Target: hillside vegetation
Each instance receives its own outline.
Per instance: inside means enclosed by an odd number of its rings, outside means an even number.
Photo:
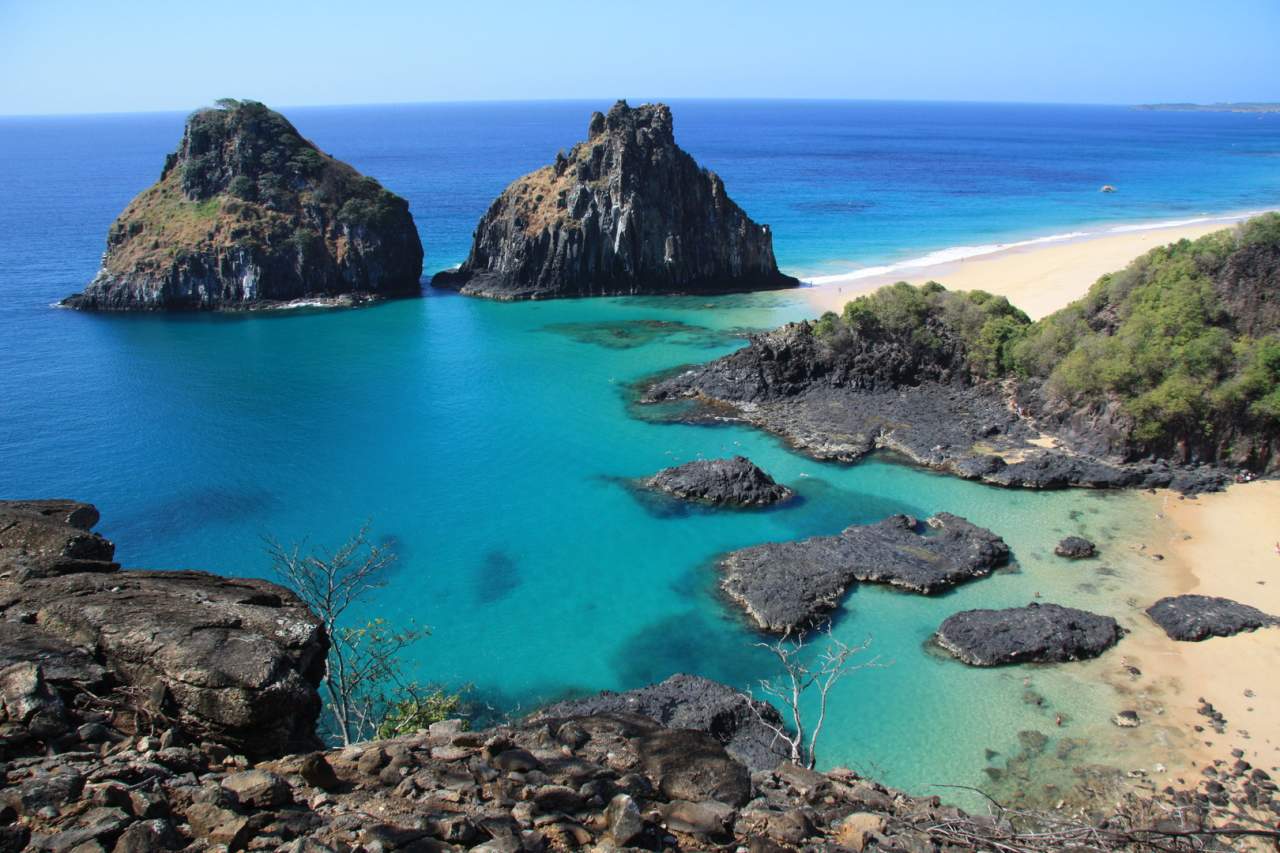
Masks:
[[[1102,277],[1083,299],[1035,323],[1003,299],[981,291],[949,292],[933,281],[919,288],[901,282],[848,303],[841,315],[826,313],[813,328],[835,358],[855,339],[892,336],[926,356],[959,344],[971,380],[1021,379],[1039,402],[1039,414],[1064,421],[1107,412],[1108,430],[1119,430],[1119,451],[1129,456],[1156,455],[1187,460],[1230,461],[1258,468],[1274,467],[1280,424],[1280,214],[1269,214],[1193,241],[1184,240],[1149,252],[1121,271]]]

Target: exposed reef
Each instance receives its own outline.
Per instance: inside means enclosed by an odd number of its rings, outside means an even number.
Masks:
[[[975,609],[957,613],[944,620],[934,636],[934,642],[963,662],[975,666],[993,666],[1017,663],[1057,663],[1096,657],[1117,643],[1124,633],[1114,618],[1060,605],[1032,603],[1025,607],[996,610]]]
[[[773,505],[795,497],[792,490],[775,482],[772,477],[745,457],[737,456],[727,459],[698,460],[662,470],[645,481],[646,486],[682,499],[720,506],[743,507],[759,507]]]
[[[778,272],[769,227],[756,224],[727,195],[722,181],[676,145],[670,108],[660,103],[632,108],[621,100],[605,114],[592,114],[586,140],[557,155],[554,163],[515,181],[494,201],[477,226],[469,256],[459,269],[436,274],[432,286],[456,289],[465,294],[508,300],[556,297],[669,293],[713,293],[794,287],[799,281]]]
[[[93,310],[201,310],[270,307],[286,304],[349,305],[384,297],[418,295],[424,251],[406,201],[303,139],[287,119],[257,102],[225,100],[217,108],[200,110],[189,116],[179,148],[167,158],[159,181],[133,199],[110,228],[101,270],[85,290],[62,301],[64,306]]]
[[[817,537],[798,541],[764,544],[731,552],[721,560],[722,588],[762,630],[785,634],[813,626],[822,616],[835,608],[856,581],[884,583],[921,594],[933,594],[988,574],[1009,560],[1009,548],[999,536],[950,513],[941,513],[922,523],[910,516],[896,515],[875,524],[850,526],[837,536]]]
[[[1211,637],[1227,637],[1242,632],[1280,625],[1280,619],[1255,608],[1226,598],[1197,595],[1179,595],[1160,599],[1145,611],[1161,627],[1170,638],[1181,641],[1201,641]]]

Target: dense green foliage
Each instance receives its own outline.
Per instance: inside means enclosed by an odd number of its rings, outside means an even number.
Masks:
[[[943,327],[963,343],[971,374],[979,378],[1013,377],[1042,379],[1050,396],[1079,407],[1117,399],[1134,424],[1132,438],[1141,446],[1165,451],[1180,442],[1205,446],[1231,440],[1227,432],[1266,436],[1280,430],[1280,327],[1253,328],[1250,335],[1224,301],[1224,292],[1237,295],[1252,288],[1253,296],[1274,302],[1280,294],[1267,295],[1280,277],[1280,214],[1266,214],[1231,229],[1152,250],[1122,271],[1101,277],[1085,298],[1033,324],[1006,300],[983,292],[949,292],[933,281],[919,288],[901,282],[848,303],[842,315],[827,313],[814,325],[817,336],[839,350],[859,337],[873,339],[886,332],[917,346],[935,347]],[[1248,277],[1228,266],[1245,252],[1255,259]]]
[[[966,351],[972,373],[982,377],[995,377],[1007,368],[1009,343],[1017,338],[1030,323],[1028,317],[1005,299],[982,291],[952,292],[934,281],[917,288],[902,281],[847,303],[841,315],[829,312],[817,321],[814,332],[834,349],[844,349],[857,339],[877,340],[889,337],[907,341],[914,347],[928,354],[941,355],[957,337]]]

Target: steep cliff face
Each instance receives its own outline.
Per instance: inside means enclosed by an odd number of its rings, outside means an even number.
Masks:
[[[419,293],[423,251],[407,202],[346,164],[333,159],[302,138],[288,120],[257,102],[226,100],[218,108],[200,110],[189,117],[179,149],[168,156],[159,181],[135,197],[110,228],[101,271],[84,291],[64,300],[64,306],[96,310],[220,309],[307,298],[400,296]]]
[[[552,164],[515,181],[495,201],[479,223],[469,257],[459,269],[436,275],[433,286],[459,289],[462,293],[505,299],[656,293],[745,291],[795,286],[799,282],[778,272],[769,227],[755,223],[727,195],[720,177],[702,168],[675,143],[671,110],[661,103],[632,108],[620,100],[607,114],[595,113],[590,120],[588,138]]]

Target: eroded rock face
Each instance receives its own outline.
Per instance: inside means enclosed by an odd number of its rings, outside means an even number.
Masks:
[[[751,702],[741,691],[699,676],[676,674],[658,684],[620,693],[605,692],[582,699],[558,703],[541,710],[534,719],[624,712],[643,715],[667,727],[707,732],[723,745],[730,755],[753,771],[771,769],[790,755],[765,723],[781,728],[783,722],[775,707],[763,702]]]
[[[647,486],[682,499],[719,506],[742,507],[758,507],[772,505],[788,500],[795,495],[792,490],[775,482],[771,476],[743,456],[737,456],[727,459],[697,460],[660,471],[644,482]]]
[[[1025,607],[996,610],[968,610],[947,617],[934,635],[935,642],[961,661],[974,666],[992,666],[1017,663],[1053,663],[1079,660],[1096,657],[1118,642],[1124,632],[1113,618],[1059,605],[1033,603]]]
[[[60,727],[11,732],[6,748],[21,751],[45,743],[74,742],[86,719],[68,710],[89,707],[103,713],[148,718],[149,725],[172,726],[183,738],[221,743],[236,751],[261,758],[316,743],[314,729],[321,705],[317,690],[329,644],[317,619],[291,593],[266,581],[222,578],[201,572],[122,571],[111,561],[112,543],[86,530],[98,517],[92,507],[72,502],[0,502],[0,668],[25,665],[37,668],[29,694],[39,696],[42,684],[65,710]],[[137,719],[121,719],[112,724],[127,730],[136,726]]]
[[[189,117],[179,149],[168,156],[159,181],[136,197],[111,226],[101,270],[83,292],[65,299],[64,306],[95,310],[200,310],[255,307],[294,300],[336,300],[351,303],[379,297],[418,295],[424,252],[406,201],[349,166],[319,151],[281,115],[254,101],[226,101],[220,108],[199,110]]]
[[[512,183],[493,203],[477,227],[470,255],[458,270],[438,274],[431,283],[472,295],[511,299],[651,293],[707,293],[793,287],[799,282],[777,271],[769,227],[754,223],[727,195],[720,177],[703,169],[675,143],[671,110],[661,103],[632,108],[620,100],[606,115],[596,113],[591,117],[587,139],[551,164]]]
[[[1197,595],[1182,595],[1162,598],[1145,611],[1173,640],[1188,641],[1199,641],[1212,637],[1228,637],[1241,632],[1280,625],[1280,619],[1255,608],[1226,598]]]
[[[740,604],[761,629],[784,634],[811,626],[838,604],[855,581],[884,583],[921,594],[933,594],[986,575],[1008,562],[1010,552],[1005,542],[997,535],[949,513],[941,513],[923,522],[901,514],[871,525],[853,525],[836,536],[760,545],[732,552],[721,561],[722,587],[731,599]]]

